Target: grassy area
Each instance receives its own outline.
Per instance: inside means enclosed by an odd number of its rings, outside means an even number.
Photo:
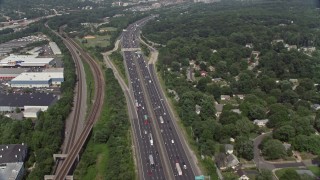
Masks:
[[[83,43],[85,47],[95,47],[97,46],[102,47],[106,47],[110,45],[110,37],[112,36],[108,35],[92,35],[96,38],[88,39],[78,39],[79,42],[85,42],[86,40],[86,43]]]
[[[279,178],[284,174],[286,170],[291,169],[295,170],[299,168],[284,168],[276,171],[275,172],[276,176]]]
[[[123,58],[123,57],[119,50],[114,52],[109,56],[109,57],[116,67],[119,72],[121,76],[124,80],[127,85],[128,85],[128,80],[126,74]]]
[[[145,56],[149,57],[151,53],[149,48],[143,43],[140,43],[140,45],[141,49]]]
[[[100,28],[99,30],[110,31],[115,31],[118,29],[114,27],[102,27],[104,28]]]
[[[75,172],[75,179],[88,180],[99,179],[103,179],[105,171],[104,167],[105,165],[108,161],[108,148],[106,144],[95,144],[92,139],[91,139],[88,144],[79,164]]]
[[[92,100],[94,96],[94,88],[95,84],[92,72],[88,63],[82,59],[83,64],[86,78],[87,90],[87,111],[88,113],[91,109],[92,104]]]
[[[307,152],[300,152],[300,155],[303,160],[309,159],[313,159],[313,158],[317,157],[317,156]]]
[[[307,168],[311,171],[317,176],[319,177],[320,175],[320,167],[316,166],[308,166]]]

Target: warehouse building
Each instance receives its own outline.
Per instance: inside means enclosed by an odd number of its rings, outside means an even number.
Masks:
[[[0,180],[19,180],[23,179],[24,173],[24,162],[26,159],[28,150],[27,146],[22,143],[23,144],[8,144],[0,145]]]
[[[37,55],[19,55],[9,54],[11,55],[1,60],[0,61],[0,67],[49,67],[53,61],[55,59],[53,58],[37,58]]]
[[[57,100],[58,98],[56,95],[48,93],[27,93],[21,94],[15,93],[12,93],[8,94],[0,94],[0,112],[14,112],[17,108],[21,110],[26,110],[33,111],[33,113],[35,109],[38,109],[38,111],[46,111],[50,105],[54,104]]]
[[[23,68],[0,68],[0,79],[5,80],[10,80],[16,77],[22,73],[25,72],[29,71],[29,69]]]
[[[60,86],[63,81],[64,81],[64,77],[63,68],[54,68],[52,69],[47,69],[42,72],[28,72],[22,73],[18,76],[13,79],[9,83],[11,87],[25,88],[29,88],[38,87],[36,88],[55,86]]]
[[[55,42],[49,42],[50,47],[54,55],[61,55],[62,54],[61,51]]]

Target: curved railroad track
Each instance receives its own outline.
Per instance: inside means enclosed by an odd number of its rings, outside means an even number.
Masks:
[[[78,139],[75,143],[71,144],[72,146],[68,143],[71,148],[68,153],[68,155],[62,163],[61,167],[56,171],[54,179],[59,180],[64,180],[68,174],[72,167],[80,152],[86,141],[89,136],[94,124],[100,115],[102,109],[104,98],[104,74],[101,69],[98,63],[92,58],[75,42],[67,36],[63,40],[67,47],[72,49],[69,51],[73,53],[77,52],[89,64],[94,76],[95,86],[94,102],[91,110],[87,118],[85,126]],[[77,63],[77,69],[79,66]],[[54,33],[58,34],[62,38],[57,32]],[[86,98],[84,97],[78,97],[81,98]]]

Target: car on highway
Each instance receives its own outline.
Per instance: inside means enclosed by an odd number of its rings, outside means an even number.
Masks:
[[[183,169],[187,169],[187,167],[184,161],[183,163],[182,161]]]
[[[174,140],[173,139],[171,140],[172,144],[174,144]]]

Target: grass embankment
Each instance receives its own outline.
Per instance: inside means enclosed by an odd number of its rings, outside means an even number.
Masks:
[[[180,119],[179,120],[177,124],[183,128],[181,128],[184,135],[188,134],[187,135],[187,137],[186,137],[190,147],[195,153],[199,162],[198,166],[199,166],[201,170],[204,175],[208,175],[213,179],[219,179],[218,175],[216,171],[216,167],[214,162],[210,157],[206,157],[202,160],[200,156],[200,153],[192,136],[192,132],[190,128],[184,126]],[[168,100],[171,107],[174,107],[174,111],[173,112],[175,116],[179,118],[179,116],[177,112],[175,111],[176,109],[175,104],[172,100],[174,99],[169,97],[165,88],[165,82],[161,76],[157,72],[157,76],[159,80],[161,88],[163,89],[165,93],[164,93]]]
[[[121,76],[124,80],[127,85],[128,85],[128,80],[126,74],[124,63],[123,57],[119,50],[116,50],[118,51],[114,51],[111,55],[110,53],[109,57],[114,64]]]
[[[278,178],[279,178],[287,171],[285,170],[291,169],[295,170],[300,168],[284,168],[282,169],[276,170],[275,173]]]
[[[320,175],[320,167],[316,166],[308,166],[307,168],[314,173],[314,176],[315,174],[318,178]]]
[[[120,86],[115,78],[111,69],[107,69],[105,78],[106,84],[104,104],[103,110],[100,118],[93,130],[93,132],[89,142],[83,154],[79,164],[75,172],[75,178],[82,180],[107,179],[110,180],[114,179],[129,180],[135,179],[136,178],[131,147],[131,141],[130,136],[128,136],[130,123],[129,122],[124,94],[123,94]]]
[[[140,43],[140,45],[141,49],[145,56],[149,57],[151,53],[149,48],[147,47],[148,46],[143,43]]]
[[[88,37],[85,39],[79,39],[80,42],[85,42],[83,43],[85,47],[93,47],[97,46],[102,47],[106,47],[110,45],[110,40],[111,36],[109,35],[94,35],[90,37]]]
[[[90,112],[92,104],[92,100],[94,96],[94,90],[95,84],[92,72],[88,63],[82,59],[84,69],[85,73],[87,89],[87,112]]]

